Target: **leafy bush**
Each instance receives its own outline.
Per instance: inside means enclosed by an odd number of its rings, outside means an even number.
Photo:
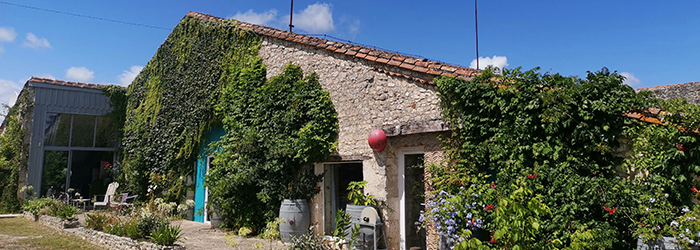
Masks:
[[[60,212],[59,210],[58,217],[59,217],[66,220],[73,220],[77,219],[76,216],[77,215],[79,211],[76,207],[69,205],[64,205],[60,206]]]
[[[33,199],[29,200],[22,206],[23,210],[33,214],[33,215],[38,216],[44,214],[49,215],[56,214],[56,212],[60,206],[60,203],[54,199],[48,198],[42,198],[38,199]]]
[[[368,182],[366,181],[352,181],[354,182],[349,182],[347,190],[348,190],[348,202],[353,205],[375,205],[376,203],[374,195],[367,194],[363,193],[363,190],[366,186]]]
[[[120,236],[126,236],[126,231],[124,223],[120,221],[116,221],[104,227],[104,232],[115,235]]]
[[[284,223],[285,219],[283,218],[276,218],[276,219],[267,223],[264,231],[260,235],[261,238],[266,239],[271,239],[269,240],[276,239],[280,239],[281,235],[280,237],[279,227],[281,223]]]
[[[206,178],[205,185],[209,187],[211,203],[217,205],[217,213],[224,218],[224,225],[231,228],[241,227],[260,228],[278,216],[279,205],[283,199],[308,199],[319,192],[317,185],[323,175],[316,175],[309,162],[325,159],[335,149],[338,123],[336,113],[327,91],[323,90],[316,74],[312,72],[305,77],[301,67],[289,64],[285,66],[282,73],[267,80],[267,70],[260,58],[256,58],[247,69],[233,71],[228,77],[229,81],[224,85],[220,102],[216,106],[217,113],[221,116],[224,129],[227,133],[217,142],[210,143],[209,148],[215,154],[213,166]]]
[[[150,237],[153,233],[161,228],[166,226],[170,224],[169,220],[163,216],[157,214],[151,213],[147,208],[142,208],[138,216],[137,221],[137,226],[140,232],[143,237]]]
[[[154,231],[148,238],[152,240],[156,244],[168,246],[172,246],[173,245],[182,238],[180,225],[174,226],[166,225],[168,226],[163,226]]]
[[[334,249],[332,245],[324,241],[322,236],[314,234],[312,230],[307,231],[309,232],[299,236],[292,236],[289,245],[288,250],[306,250],[310,249],[319,250],[329,250]]]
[[[109,223],[112,217],[107,214],[103,213],[95,213],[91,214],[87,214],[86,219],[86,226],[94,230],[100,231],[104,231],[105,228]]]
[[[663,235],[678,235],[669,223],[680,215],[682,207],[695,208],[691,198],[699,192],[690,188],[700,183],[691,176],[700,172],[700,134],[693,132],[700,128],[700,108],[682,100],[666,101],[650,98],[648,93],[637,93],[630,87],[622,84],[623,77],[606,69],[594,73],[589,72],[586,79],[526,71],[504,69],[500,75],[487,70],[470,81],[454,78],[436,78],[441,110],[452,131],[441,139],[450,157],[449,166],[428,166],[434,190],[446,192],[430,198],[438,211],[432,213],[441,227],[441,233],[463,240],[455,247],[459,249],[472,248],[496,249],[509,248],[544,249],[632,249],[640,235],[647,240],[654,240]],[[667,109],[659,115],[666,125],[651,124],[624,117],[624,113],[645,111],[650,107]],[[464,225],[465,211],[483,220],[482,226],[487,234],[485,238],[474,237]],[[454,218],[463,220],[460,228],[451,225],[452,213],[457,213]],[[450,210],[454,204],[458,211]]]

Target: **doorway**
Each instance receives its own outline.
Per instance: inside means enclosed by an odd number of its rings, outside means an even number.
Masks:
[[[415,225],[420,216],[420,211],[425,210],[424,161],[424,154],[422,149],[404,150],[399,153],[399,188],[400,210],[400,249],[404,250],[413,247],[419,247],[426,250],[426,234],[425,229],[418,229]]]
[[[327,174],[324,178],[324,186],[325,190],[324,195],[324,233],[328,235],[332,234],[335,229],[335,216],[338,210],[341,209],[345,210],[348,203],[348,187],[350,182],[359,181],[363,181],[363,166],[361,162],[348,162],[344,163],[324,164],[324,170]]]

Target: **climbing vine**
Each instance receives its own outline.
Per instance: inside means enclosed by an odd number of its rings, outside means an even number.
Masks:
[[[205,21],[185,16],[174,29],[149,62],[129,87],[125,115],[122,144],[123,155],[121,180],[131,191],[143,197],[162,194],[173,201],[182,198],[171,194],[184,194],[185,185],[176,184],[172,182],[162,182],[163,185],[154,185],[155,178],[170,180],[181,180],[183,176],[193,175],[194,170],[195,152],[200,146],[203,134],[217,119],[214,112],[214,107],[218,99],[222,83],[227,81],[228,72],[241,68],[248,64],[257,53],[261,40],[255,33],[237,29],[235,21],[229,20],[218,22]],[[147,192],[150,186],[152,192]]]
[[[13,213],[20,210],[20,204],[23,197],[18,197],[19,185],[24,182],[19,178],[21,174],[27,172],[27,166],[29,147],[29,136],[31,117],[33,110],[33,101],[32,94],[33,89],[29,88],[25,88],[21,93],[16,103],[8,112],[3,123],[4,127],[0,132],[0,213]]]
[[[260,58],[256,58],[250,67],[240,71],[233,71],[229,78],[231,80],[223,89],[221,99],[217,106],[217,111],[223,119],[223,126],[227,133],[220,141],[212,143],[210,147],[215,153],[214,167],[210,171],[205,183],[209,188],[211,203],[216,205],[216,209],[224,218],[224,226],[235,228],[242,226],[262,229],[267,222],[275,219],[279,214],[280,204],[283,199],[309,199],[319,192],[318,185],[323,175],[315,175],[312,162],[326,159],[331,152],[335,150],[338,131],[337,114],[327,91],[323,90],[315,73],[304,75],[300,67],[289,64],[285,66],[282,73],[267,80],[267,71]]]
[[[438,222],[438,230],[451,237],[456,248],[511,249],[632,249],[640,235],[650,241],[663,235],[675,236],[679,230],[670,223],[683,214],[683,208],[695,208],[690,198],[698,192],[690,188],[700,183],[691,176],[700,172],[700,152],[697,132],[700,109],[681,100],[666,101],[650,98],[648,93],[636,94],[632,88],[622,84],[623,77],[606,69],[588,74],[585,79],[538,73],[537,69],[523,72],[520,68],[496,74],[489,70],[469,81],[452,78],[436,79],[440,97],[440,106],[452,132],[441,139],[453,162],[448,167],[434,166],[429,167],[436,190],[445,192],[431,199],[435,210],[426,214]],[[670,123],[664,125],[645,123],[622,115],[628,112],[642,112],[650,108],[664,108],[660,118]],[[448,219],[439,213],[443,201],[477,199],[472,206]],[[483,219],[484,224],[450,224],[457,220],[474,222],[474,218]]]

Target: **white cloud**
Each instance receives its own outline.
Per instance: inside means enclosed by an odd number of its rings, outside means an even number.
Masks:
[[[14,105],[16,101],[18,95],[22,88],[20,84],[16,83],[13,81],[0,79],[0,103],[9,105],[10,106]],[[3,106],[0,106],[0,110],[2,110]]]
[[[85,67],[70,67],[66,72],[66,78],[73,80],[82,82],[86,82],[92,80],[94,77],[94,72],[90,70]]]
[[[631,87],[636,87],[640,85],[641,83],[641,81],[631,73],[627,72],[622,72],[619,74],[625,77],[625,79],[623,82],[623,84],[629,85]]]
[[[0,27],[0,43],[3,42],[10,42],[14,41],[14,40],[17,35],[17,34],[14,30],[14,28],[6,27]],[[2,46],[2,44],[0,44],[0,53],[4,53],[5,50],[4,49]]]
[[[241,21],[259,25],[265,25],[276,19],[277,13],[277,9],[272,9],[266,12],[260,13],[256,13],[251,9],[244,13],[239,12],[230,18],[232,18]]]
[[[316,3],[309,6],[300,13],[294,13],[293,19],[293,23],[296,28],[301,29],[308,32],[326,32],[334,30],[335,28],[332,15],[331,5],[324,3]],[[281,20],[289,20],[289,15],[287,15]]]
[[[31,48],[35,50],[48,49],[53,47],[51,45],[46,38],[39,38],[35,35],[31,33],[27,33],[26,39],[21,46]]]
[[[6,27],[0,27],[0,42],[12,42],[15,38],[17,35],[17,34],[14,30],[14,28]]]
[[[354,39],[359,32],[359,30],[361,26],[361,22],[359,19],[355,19],[351,21],[347,21],[348,23],[348,29],[349,35],[351,39]]]
[[[118,76],[119,81],[121,86],[128,86],[132,83],[135,78],[141,71],[144,67],[135,65],[136,66],[131,66],[129,70],[124,70],[122,74]]]
[[[503,69],[501,68],[508,66],[507,57],[505,56],[498,56],[494,55],[493,57],[479,57],[479,69],[484,69],[488,66],[493,66],[499,68]],[[470,64],[469,68],[473,68],[476,69],[477,65],[477,61],[475,58]]]

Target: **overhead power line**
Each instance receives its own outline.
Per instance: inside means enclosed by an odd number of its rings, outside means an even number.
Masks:
[[[18,7],[36,10],[54,13],[72,16],[91,19],[110,22],[129,25],[137,26],[156,29],[167,30],[171,30],[170,28],[166,28],[157,26],[150,25],[137,23],[118,20],[98,17],[79,14],[61,11],[31,6],[13,3],[2,1],[0,1],[0,4],[3,4]]]

